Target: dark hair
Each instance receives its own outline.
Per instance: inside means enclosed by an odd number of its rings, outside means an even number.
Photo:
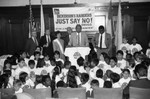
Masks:
[[[39,55],[37,54],[41,55],[41,53],[37,51],[35,51],[34,54],[34,56]]]
[[[26,77],[29,75],[25,72],[21,72],[19,75],[19,79],[20,79],[22,83],[26,83]]]
[[[117,56],[119,54],[123,55],[123,51],[122,50],[118,50],[117,52]]]
[[[107,58],[108,54],[104,52],[102,52],[101,55],[103,55],[104,59]]]
[[[51,79],[50,78],[50,76],[48,75],[43,75],[42,78],[42,83],[45,83],[47,78]]]
[[[14,79],[13,85],[18,84],[21,88],[22,83],[21,80],[17,79],[15,81]]]
[[[92,85],[95,84],[99,85],[99,81],[95,79],[93,79],[90,84]]]
[[[100,25],[98,29],[101,30],[99,29],[104,29],[104,26]]]
[[[19,58],[18,61],[19,64],[21,61],[26,61],[22,58]]]
[[[104,88],[112,88],[112,82],[110,81],[105,81],[104,84]]]
[[[60,56],[60,52],[56,50],[54,53],[54,56],[56,54]]]
[[[98,78],[102,78],[103,76],[103,71],[100,69],[99,68],[96,72],[96,77]]]
[[[0,88],[6,88],[8,84],[9,79],[9,75],[7,74],[2,74],[0,77]]]
[[[54,71],[52,76],[52,80],[56,81],[55,80],[57,74],[58,76],[61,72],[61,68],[58,66],[57,66],[53,69]]]
[[[28,65],[35,65],[35,61],[33,60],[29,60]]]
[[[82,83],[84,83],[88,82],[89,78],[89,74],[85,73],[82,73],[81,75]]]
[[[42,75],[36,75],[36,82],[37,84],[42,83]]]
[[[60,31],[56,31],[56,36],[59,34],[61,34]]]
[[[110,76],[110,78],[114,84],[115,83],[118,82],[120,79],[120,75],[116,73],[111,73]]]
[[[114,60],[117,64],[117,58],[115,57],[111,57],[110,60]]]
[[[127,72],[130,74],[130,70],[128,69],[124,69],[123,68],[122,73]]]
[[[5,70],[4,69],[3,74],[6,74],[10,77],[12,73],[11,70]]]
[[[138,73],[140,77],[147,76],[147,67],[146,66],[142,64],[137,64],[139,65],[136,65],[134,72],[137,76]]]
[[[58,89],[58,87],[65,87],[65,85],[64,81],[58,81],[56,85]]]
[[[95,65],[96,67],[99,63],[99,59],[95,58],[97,59],[92,59],[91,63],[92,61]]]
[[[82,28],[82,27],[79,23],[78,25],[77,23],[76,28],[78,27]]]
[[[83,57],[79,57],[77,60],[77,64],[80,66],[83,66],[84,65],[84,61]]]
[[[4,62],[4,65],[3,70],[7,69],[6,68],[6,64],[10,64],[10,70],[12,67],[10,60],[6,59]]]
[[[66,68],[66,66],[71,64],[71,62],[69,61],[65,61],[64,65]]]
[[[76,67],[75,66],[71,66],[69,69],[67,76],[67,86],[73,88],[77,88],[78,87],[76,79],[77,73]]]

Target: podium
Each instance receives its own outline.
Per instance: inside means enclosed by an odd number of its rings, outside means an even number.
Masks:
[[[88,47],[67,47],[65,50],[65,56],[68,56],[70,61],[71,61],[71,64],[77,66],[77,60],[80,56],[84,58],[85,60],[85,56],[89,54],[90,50],[90,48]]]

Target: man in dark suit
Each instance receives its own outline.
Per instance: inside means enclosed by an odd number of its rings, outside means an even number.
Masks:
[[[52,43],[53,39],[51,35],[50,36],[50,31],[47,29],[44,36],[41,37],[40,42],[40,46],[43,47],[43,54],[48,54],[50,58],[51,59],[52,59],[54,54],[53,50],[53,46]]]
[[[38,40],[37,39],[37,33],[34,29],[31,34],[31,38],[28,38],[26,43],[25,50],[29,55],[29,56],[33,55],[36,48],[39,44]]]
[[[146,66],[142,64],[138,64],[135,68],[135,70],[134,71],[137,77],[137,80],[131,80],[128,85],[127,85],[123,91],[124,95],[128,98],[129,94],[129,87],[144,88],[150,88],[150,80],[147,79],[147,67]]]
[[[99,26],[98,30],[99,28],[99,33],[96,33],[94,38],[92,40],[93,45],[96,49],[97,47],[97,55],[100,56],[101,52],[107,52],[105,53],[110,54],[111,48],[111,44],[112,46],[111,41],[111,35],[107,33],[105,33],[105,31],[104,26]]]

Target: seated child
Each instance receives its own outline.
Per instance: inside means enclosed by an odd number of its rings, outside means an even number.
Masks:
[[[112,82],[110,81],[105,81],[104,84],[103,88],[112,88]]]
[[[94,98],[93,89],[95,87],[99,87],[99,83],[98,80],[94,79],[93,79],[90,84],[91,84],[91,88],[86,92],[87,97]]]
[[[96,72],[96,76],[95,80],[96,78],[99,82],[99,87],[101,87],[102,88],[104,83],[103,76],[103,71],[100,69],[99,68]]]
[[[79,73],[81,73],[85,72],[84,65],[84,61],[83,57],[79,57],[77,60],[77,64],[78,64],[77,68],[79,71]]]
[[[13,83],[13,87],[15,91],[15,94],[20,93],[24,92],[23,91],[22,86],[21,88],[22,84],[21,80],[15,80]]]
[[[116,73],[112,73],[111,72],[110,77],[112,83],[112,87],[115,88],[120,88],[121,87],[119,83],[120,77],[120,75]]]
[[[81,73],[81,84],[82,82],[81,87],[85,87],[86,89],[86,91],[90,89],[91,85],[90,87],[89,78],[89,74],[85,73]]]

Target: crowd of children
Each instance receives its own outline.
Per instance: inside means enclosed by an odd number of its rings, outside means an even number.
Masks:
[[[54,59],[50,60],[49,61],[49,56],[45,53],[42,57],[40,50],[36,50],[34,54],[34,55],[29,58],[27,58],[26,52],[20,52],[19,54],[8,57],[5,59],[4,64],[1,68],[0,83],[0,88],[14,88],[16,94],[17,93],[21,93],[26,88],[31,88],[35,89],[44,88],[49,88],[49,86],[52,90],[52,96],[54,97],[58,97],[56,89],[59,87],[68,87],[73,88],[84,87],[86,88],[87,96],[89,97],[93,97],[93,87],[108,88],[120,88],[124,89],[130,81],[130,80],[134,80],[137,79],[134,68],[138,64],[143,64],[147,67],[149,71],[147,75],[148,75],[148,79],[150,79],[150,72],[149,68],[150,62],[149,55],[150,57],[150,50],[148,49],[146,53],[147,54],[144,54],[140,51],[143,49],[136,44],[136,40],[134,37],[132,47],[128,47],[127,41],[124,37],[124,43],[120,46],[120,50],[117,51],[116,56],[110,57],[105,53],[104,52],[99,56],[98,57],[96,53],[92,48],[91,51],[87,57],[88,58],[79,57],[77,60],[77,66],[71,65],[71,63],[67,57],[65,61],[64,60],[60,58],[60,53],[57,51],[54,52]],[[134,47],[137,46],[139,47]]]

